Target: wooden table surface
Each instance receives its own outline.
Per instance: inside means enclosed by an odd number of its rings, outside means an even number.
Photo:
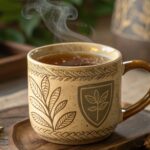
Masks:
[[[6,126],[2,134],[1,132],[0,139],[0,148],[4,150],[8,150],[9,148],[17,150],[32,150],[36,149],[41,150],[60,150],[64,149],[75,150],[104,150],[108,149],[115,150],[117,146],[117,150],[126,150],[127,146],[129,150],[133,150],[133,148],[141,149],[145,150],[145,146],[144,145],[145,141],[149,135],[150,129],[150,116],[148,112],[144,111],[119,124],[116,129],[114,133],[106,140],[102,142],[99,142],[87,145],[71,146],[62,145],[50,143],[43,140],[39,137],[36,134],[32,129],[30,125],[30,127],[25,124],[30,124],[24,122],[28,122],[26,121],[23,122],[25,123],[20,123],[19,125],[15,126],[15,130],[19,131],[18,132],[13,134],[14,143],[10,138],[10,133],[11,133],[9,127],[14,123],[24,119],[24,118],[28,117],[28,108],[27,106],[23,106],[21,107],[13,108],[0,112],[1,119],[0,122],[1,125]],[[29,133],[31,134],[23,134],[22,136],[22,132]],[[9,144],[8,141],[8,134],[9,136]],[[23,130],[20,129],[22,128]]]

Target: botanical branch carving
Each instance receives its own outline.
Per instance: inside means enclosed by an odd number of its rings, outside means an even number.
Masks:
[[[30,101],[32,105],[36,110],[36,112],[31,112],[31,116],[36,123],[44,127],[47,127],[53,131],[61,129],[66,127],[70,125],[74,120],[76,115],[76,111],[67,112],[61,116],[56,121],[56,117],[55,117],[60,111],[64,109],[67,104],[68,100],[64,100],[60,102],[57,104],[58,101],[60,97],[61,91],[61,87],[59,87],[53,90],[51,94],[50,93],[50,83],[47,75],[42,79],[41,84],[41,86],[39,87],[35,80],[31,77],[29,77],[29,79],[30,87],[34,96],[30,96]],[[42,113],[42,115],[39,114]],[[53,112],[55,113],[52,113]],[[43,117],[44,116],[46,117]],[[48,119],[45,119],[46,118]],[[55,122],[57,123],[54,123]]]

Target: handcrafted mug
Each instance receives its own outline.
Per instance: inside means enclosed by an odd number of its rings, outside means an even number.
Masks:
[[[148,105],[150,102],[150,91],[137,103],[125,109],[121,109],[121,78],[123,74],[132,69],[137,68],[141,68],[150,71],[150,64],[147,63],[141,60],[135,60],[123,63],[121,53],[115,49],[104,45],[91,43],[73,42],[75,43],[68,43],[54,44],[34,49],[28,53],[28,59],[29,101],[29,113],[31,125],[36,133],[42,138],[50,142],[64,144],[72,145],[92,143],[96,141],[103,140],[111,134],[119,123],[138,112]],[[46,64],[37,60],[39,57],[52,54],[65,53],[63,52],[76,53],[88,53],[105,56],[109,57],[109,61],[100,64],[85,66],[61,66]]]

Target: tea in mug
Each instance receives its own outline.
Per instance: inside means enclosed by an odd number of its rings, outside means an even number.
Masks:
[[[74,54],[76,53],[59,53],[61,54],[49,55],[43,56],[39,58],[38,57],[38,61],[48,64],[63,66],[84,66],[100,64],[104,63],[109,61],[109,58],[99,55],[90,54],[80,53]]]

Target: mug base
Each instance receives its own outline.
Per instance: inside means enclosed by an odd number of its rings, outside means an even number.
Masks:
[[[102,141],[106,139],[110,136],[112,136],[110,135],[114,132],[109,133],[109,134],[99,138],[97,137],[93,139],[79,139],[67,141],[68,140],[64,141],[66,140],[62,141],[59,141],[59,139],[56,140],[55,138],[55,140],[44,136],[43,135],[39,135],[41,138],[49,142],[62,145],[81,145],[90,144]]]

